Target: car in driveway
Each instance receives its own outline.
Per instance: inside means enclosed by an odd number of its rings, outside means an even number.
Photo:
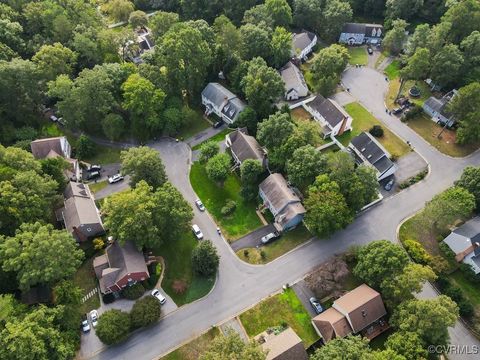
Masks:
[[[262,244],[265,244],[278,238],[281,235],[278,232],[274,231],[262,237],[261,240]]]
[[[87,318],[85,315],[82,319],[82,320],[81,326],[83,333],[88,333],[90,330],[91,329]]]
[[[116,183],[125,179],[124,178],[123,176],[119,174],[116,174],[108,178],[108,182],[111,184]]]
[[[95,328],[97,326],[98,322],[98,314],[96,310],[91,310],[89,316],[90,314],[90,319],[93,327]]]
[[[99,165],[90,165],[87,167],[87,171],[91,172],[94,171],[99,171],[101,170],[101,166]]]
[[[199,210],[203,212],[204,210],[205,212],[205,208],[201,200],[199,199],[198,198],[195,202],[195,204]]]
[[[395,182],[394,179],[391,179],[385,184],[384,189],[387,191],[391,191]]]
[[[373,54],[373,49],[370,47],[368,47],[367,50],[368,54],[371,55]]]
[[[87,180],[91,180],[96,179],[101,177],[101,175],[99,171],[91,171],[93,172],[89,172],[86,177]]]
[[[309,300],[309,301],[313,308],[317,315],[323,312],[324,310],[320,303],[315,297],[311,297]]]
[[[151,293],[151,295],[157,299],[162,305],[165,304],[166,300],[166,299],[158,289],[153,289]]]
[[[203,234],[200,229],[198,225],[194,224],[192,226],[192,230],[197,239],[199,240],[203,239]]]
[[[401,113],[403,112],[401,111],[405,110],[401,107],[393,109],[392,113],[395,115],[397,115]]]

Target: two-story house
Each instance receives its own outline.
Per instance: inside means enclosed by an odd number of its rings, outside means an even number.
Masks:
[[[288,62],[285,66],[280,69],[279,72],[281,76],[284,83],[285,92],[284,95],[285,100],[289,101],[298,99],[307,96],[309,91],[306,82],[302,73],[298,67],[291,62]]]
[[[223,120],[225,123],[230,124],[234,123],[240,114],[247,105],[229,90],[220,84],[212,82],[207,85],[201,93],[202,103],[205,107],[205,115],[208,116],[213,113]]]
[[[294,33],[292,36],[292,44],[291,55],[292,57],[301,61],[306,61],[309,55],[312,53],[313,49],[317,43],[317,37],[314,33],[307,31],[303,31],[299,33]]]
[[[258,160],[265,170],[266,166],[266,150],[262,148],[256,139],[252,136],[248,135],[246,128],[240,128],[226,135],[225,140],[225,145],[227,149],[230,149],[231,154],[237,167],[241,165],[245,160],[249,159]]]
[[[345,23],[343,27],[339,39],[339,43],[345,44],[352,45],[373,44],[371,45],[380,44],[384,29],[382,25],[376,24],[354,23]]]

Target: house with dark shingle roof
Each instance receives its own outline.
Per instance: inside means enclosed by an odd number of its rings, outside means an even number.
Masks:
[[[296,100],[300,98],[308,95],[308,87],[305,80],[303,75],[299,68],[291,62],[288,62],[285,66],[280,69],[279,72],[281,76],[284,83],[285,93],[284,97],[286,101]]]
[[[470,265],[475,274],[480,274],[480,217],[475,217],[459,227],[453,230],[443,241],[455,254],[455,258],[457,262],[461,262]]]
[[[291,56],[302,61],[306,61],[308,57],[317,43],[317,38],[316,34],[308,31],[303,31],[299,33],[294,33],[292,36],[292,43]]]
[[[378,182],[396,173],[397,167],[390,159],[390,155],[386,149],[370,134],[367,132],[363,132],[352,139],[348,147],[349,151],[354,157],[357,164],[369,166],[376,170]]]
[[[100,289],[103,294],[119,292],[126,287],[147,279],[150,277],[147,267],[144,254],[136,248],[132,242],[128,241],[122,246],[116,241],[106,248],[105,254],[94,258],[93,265],[95,273],[99,281]]]
[[[321,126],[324,138],[325,137],[342,135],[345,131],[350,131],[352,128],[352,119],[346,111],[335,101],[331,99],[325,98],[322,95],[318,94],[312,100],[304,102],[303,106],[314,118]]]
[[[208,116],[213,113],[223,120],[225,123],[230,124],[234,123],[240,114],[247,105],[229,90],[220,84],[211,82],[207,85],[201,93],[202,103],[205,107],[205,115]]]
[[[425,112],[431,117],[431,120],[441,125],[445,125],[449,128],[455,124],[455,120],[453,116],[448,109],[448,105],[453,98],[458,94],[458,90],[453,90],[447,94],[439,99],[432,96],[425,101],[422,107]]]
[[[266,331],[256,336],[255,339],[261,346],[264,351],[267,352],[266,360],[308,360],[308,356],[305,349],[302,339],[297,335],[293,329],[289,327],[279,333],[272,331],[270,332]]]
[[[252,136],[248,135],[246,128],[240,128],[226,135],[225,140],[226,148],[230,149],[230,151],[235,162],[236,166],[240,166],[242,162],[248,159],[258,160],[265,169],[266,167],[266,152],[261,146],[256,139]]]
[[[381,42],[381,38],[383,34],[383,26],[378,24],[352,23],[345,23],[342,29],[339,39],[339,43],[351,45],[374,44],[378,44]]]

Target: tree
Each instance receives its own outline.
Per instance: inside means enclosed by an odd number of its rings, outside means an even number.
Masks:
[[[291,54],[292,40],[292,34],[283,27],[276,27],[273,33],[271,42],[272,64],[274,67],[278,68],[282,66],[287,63],[290,58]]]
[[[331,41],[337,40],[340,34],[342,28],[344,24],[352,19],[353,13],[350,3],[346,1],[338,0],[327,0],[323,12],[323,22],[322,26],[324,30],[325,37]]]
[[[288,179],[293,183],[302,188],[303,188],[312,183],[316,177],[326,171],[326,160],[324,156],[311,145],[306,145],[299,148],[294,151],[292,157],[287,162],[286,168],[288,175]]]
[[[129,24],[134,28],[138,28],[146,26],[148,23],[148,18],[146,13],[140,10],[138,10],[130,13],[128,20]]]
[[[407,64],[404,68],[400,70],[401,75],[404,79],[421,80],[425,79],[428,75],[431,66],[430,53],[429,49],[423,48],[417,48],[415,52],[412,56],[408,58]]]
[[[462,50],[463,58],[464,60],[462,73],[463,73],[465,83],[471,83],[480,80],[480,31],[473,31],[470,35],[463,39],[460,45],[460,49]]]
[[[386,0],[386,15],[388,19],[401,19],[410,20],[413,16],[417,14],[424,4],[424,0]]]
[[[163,111],[163,118],[164,124],[163,133],[169,136],[173,136],[178,133],[178,132],[185,123],[183,115],[182,110],[176,107],[169,107]]]
[[[33,156],[30,152],[13,147],[3,147],[0,143],[0,166],[6,166],[13,171],[12,176],[7,179],[12,179],[15,172],[27,171],[31,170],[38,174],[41,174],[41,165]]]
[[[256,57],[248,63],[248,69],[246,74],[241,81],[241,85],[244,91],[246,98],[251,106],[257,113],[260,118],[266,117],[271,112],[272,102],[284,94],[284,87],[283,80],[275,69],[268,67],[264,59]]]
[[[354,336],[350,335],[344,338],[336,338],[326,343],[326,345],[321,347],[315,351],[314,355],[310,357],[310,360],[322,360],[339,359],[360,360],[367,354],[371,352],[371,351],[368,345],[368,340],[360,336]]]
[[[96,146],[94,142],[87,136],[83,134],[82,133],[77,140],[75,150],[77,158],[81,160],[84,160],[93,156],[95,153]]]
[[[259,4],[245,11],[242,22],[244,24],[250,24],[259,26],[266,29],[273,29],[275,25],[273,18],[271,14],[268,10],[265,4]]]
[[[265,59],[269,58],[271,54],[270,41],[270,36],[268,31],[264,28],[260,26],[248,23],[248,24],[241,26],[239,30],[242,41],[242,55],[245,60],[250,60],[256,57],[261,57]]]
[[[219,264],[219,256],[215,247],[210,240],[203,240],[196,246],[192,252],[192,266],[194,271],[198,274],[202,276],[209,277],[215,275],[217,271]]]
[[[480,30],[480,4],[475,0],[463,0],[465,1],[451,2],[450,5],[442,18],[442,23],[451,23],[451,30],[448,35],[448,39],[454,43],[458,44],[466,37],[474,31],[476,30]]]
[[[130,313],[130,319],[131,327],[134,329],[147,326],[156,322],[159,320],[161,313],[161,306],[159,301],[155,297],[151,296],[147,296],[140,299],[135,302]]]
[[[207,141],[200,146],[200,152],[199,161],[202,163],[207,163],[208,160],[213,157],[217,154],[219,153],[220,148],[217,142],[215,141]]]
[[[287,1],[288,0],[265,0],[265,7],[267,11],[271,16],[276,26],[287,27],[292,23],[292,11]]]
[[[307,28],[315,32],[319,32],[321,25],[321,20],[323,17],[323,13],[322,2],[315,0],[296,0],[293,4],[293,21],[296,26],[300,28],[303,27]]]
[[[159,188],[167,181],[167,177],[163,163],[157,151],[151,148],[144,146],[127,149],[127,151],[122,151],[120,156],[122,165],[122,173],[130,176],[130,183],[133,187],[141,181],[144,181],[155,189]]]
[[[480,210],[480,167],[467,166],[464,170],[459,180],[455,182],[455,186],[464,188],[470,193],[475,196],[476,204],[476,208]]]
[[[55,230],[51,224],[43,225],[38,222],[31,224],[22,224],[14,237],[0,237],[0,259],[2,263],[3,271],[16,271],[21,290],[27,290],[32,286],[39,284],[50,284],[73,275],[81,263],[83,257],[83,253],[77,246],[75,241],[71,235],[63,230]]]
[[[451,44],[447,44],[434,56],[432,60],[431,75],[432,79],[437,83],[445,87],[449,85],[455,84],[458,80],[462,66],[464,61],[463,56],[457,45]]]
[[[55,43],[52,45],[43,45],[32,58],[32,61],[37,64],[39,71],[43,74],[43,78],[47,81],[54,80],[58,75],[62,74],[71,75],[76,64],[77,54],[68,48],[59,43]]]
[[[209,159],[207,163],[205,168],[208,176],[211,180],[221,184],[226,180],[230,170],[230,156],[224,153],[216,155]]]
[[[237,119],[236,121],[236,125],[241,128],[242,127],[246,127],[249,133],[250,134],[255,135],[257,131],[257,126],[258,120],[257,115],[254,109],[249,106],[246,106],[243,111],[239,114]]]
[[[346,47],[335,44],[319,51],[318,55],[313,62],[311,67],[312,81],[316,90],[320,92],[322,95],[326,96],[331,94],[337,85],[340,79],[340,74],[342,73],[346,66],[350,57]]]
[[[406,49],[406,53],[408,56],[412,56],[418,48],[426,48],[430,50],[429,45],[429,37],[431,34],[431,29],[429,24],[420,24],[415,27],[415,30],[408,40]]]
[[[259,160],[253,159],[248,159],[243,161],[240,167],[240,172],[241,176],[242,184],[247,185],[251,185],[256,184],[260,175],[265,171],[262,165]]]
[[[398,55],[403,48],[405,42],[407,38],[405,31],[408,24],[405,20],[401,19],[397,19],[392,21],[392,27],[385,35],[384,39],[382,43],[385,48],[393,55]]]
[[[0,43],[4,44],[14,51],[17,52],[21,52],[24,48],[24,42],[21,36],[23,31],[23,28],[20,23],[8,20],[9,19],[0,19]]]
[[[330,180],[327,175],[320,175],[308,189],[308,194],[304,204],[307,211],[304,221],[307,227],[316,235],[322,237],[326,237],[348,225],[353,219],[351,212],[348,208],[344,198],[340,191],[338,184]]]
[[[380,288],[384,281],[388,281],[403,273],[405,267],[409,261],[407,254],[399,245],[394,244],[387,240],[377,240],[361,248],[357,256],[358,260],[357,264],[352,272],[364,281],[369,285],[375,288]]]
[[[103,132],[106,136],[106,137],[112,141],[119,140],[124,132],[125,128],[125,121],[121,115],[110,113],[101,121]]]
[[[128,337],[131,325],[130,321],[130,317],[128,313],[116,309],[108,310],[101,315],[98,320],[98,324],[96,328],[96,334],[103,343],[110,345],[118,343],[124,340]]]
[[[157,11],[149,20],[149,26],[151,30],[153,36],[156,41],[159,41],[162,36],[175,24],[179,22],[179,14],[171,12]]]
[[[423,360],[427,359],[428,355],[427,351],[424,347],[422,340],[416,332],[412,329],[414,331],[408,331],[402,332],[398,331],[389,336],[385,344],[385,347],[394,351],[400,355],[404,356],[406,360]]]
[[[415,331],[422,340],[424,344],[435,345],[447,345],[449,337],[447,328],[454,325],[459,315],[458,311],[458,306],[448,297],[444,295],[440,295],[433,299],[424,300],[417,299],[404,302],[395,310],[391,319],[391,324],[400,331],[410,331],[415,328]]]
[[[130,15],[134,10],[134,6],[132,2],[128,0],[110,0],[105,4],[104,9],[112,18],[118,22],[127,21]]]
[[[293,134],[294,130],[294,126],[289,114],[278,112],[274,114],[269,116],[269,118],[258,124],[257,138],[260,142],[269,149],[274,149],[278,148]]]
[[[53,158],[47,158],[40,160],[41,165],[43,173],[50,176],[57,184],[57,192],[63,192],[67,183],[65,176],[65,172],[71,165],[62,157],[55,157]]]
[[[457,142],[461,144],[465,144],[474,142],[480,140],[480,83],[474,82],[460,89],[458,95],[454,97],[450,104],[450,110],[459,123],[459,128],[457,132]]]
[[[239,334],[229,329],[225,336],[217,336],[210,344],[207,351],[200,356],[199,360],[239,359],[262,360],[266,360],[266,354],[256,342],[250,342],[246,343],[240,338]]]

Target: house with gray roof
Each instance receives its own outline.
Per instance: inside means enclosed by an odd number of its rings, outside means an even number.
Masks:
[[[308,57],[317,43],[317,37],[314,33],[307,31],[303,31],[299,33],[294,33],[292,36],[292,46],[291,53],[292,57],[302,61],[306,61]]]
[[[279,70],[281,76],[284,83],[285,92],[284,97],[286,101],[296,100],[300,98],[308,95],[308,87],[305,80],[303,75],[299,68],[291,62],[288,62],[284,67]]]
[[[266,360],[308,360],[308,356],[304,344],[302,340],[291,327],[289,327],[279,332],[268,330],[256,336],[254,339],[259,343],[263,350],[267,352]]]
[[[370,134],[367,132],[363,132],[352,139],[348,147],[349,150],[354,157],[357,164],[361,165],[362,164],[369,166],[376,170],[378,182],[394,174],[398,167],[390,160],[390,155],[386,149]]]
[[[94,258],[93,265],[95,273],[99,281],[100,289],[103,294],[119,292],[126,287],[147,279],[150,277],[146,263],[145,255],[136,248],[132,242],[127,241],[122,245],[115,241],[107,247],[104,254]]]
[[[78,242],[83,242],[105,234],[105,230],[100,215],[99,211],[96,206],[91,192],[87,184],[73,182],[69,182],[64,192],[64,207],[57,211],[58,216],[65,226],[68,232],[71,233]]]
[[[300,198],[292,188],[288,184],[284,177],[278,173],[273,173],[266,178],[259,186],[259,195],[263,201],[263,206],[267,207],[275,218],[275,227],[280,231],[286,231],[294,228],[303,221],[306,211],[301,202]]]
[[[325,98],[319,94],[310,100],[306,101],[303,105],[306,111],[308,111],[321,126],[324,138],[341,135],[346,131],[350,131],[352,128],[352,118],[337,102],[331,99]]]
[[[453,230],[443,241],[455,254],[455,258],[457,262],[461,262],[470,265],[475,274],[480,274],[480,217],[475,217],[459,227]]]
[[[240,128],[226,135],[225,140],[226,148],[230,149],[230,151],[235,162],[236,166],[240,166],[242,162],[248,159],[258,160],[265,169],[266,167],[266,150],[262,148],[256,139],[252,136],[248,135],[246,128]]]
[[[345,23],[342,29],[339,39],[339,43],[351,45],[374,44],[372,45],[380,44],[383,33],[383,26],[378,24],[358,23]]]
[[[450,128],[455,124],[455,120],[453,116],[448,109],[448,105],[453,98],[458,94],[458,90],[453,90],[439,99],[433,96],[432,96],[425,101],[422,107],[425,112],[431,117],[431,120],[443,126]]]
[[[207,85],[201,93],[202,99],[202,103],[205,107],[205,115],[208,116],[214,113],[226,123],[230,124],[234,123],[240,114],[246,106],[246,104],[229,90],[220,84],[212,82]]]

